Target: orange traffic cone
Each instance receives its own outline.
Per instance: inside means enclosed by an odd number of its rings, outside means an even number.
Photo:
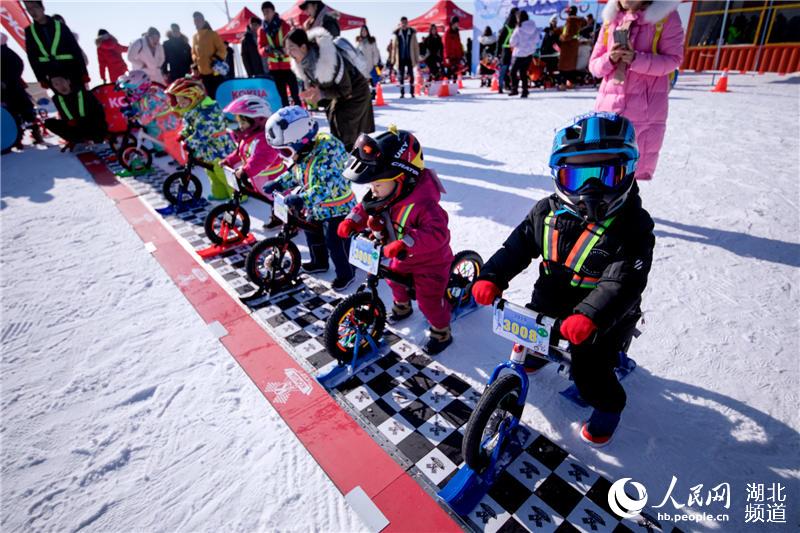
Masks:
[[[728,84],[728,69],[724,69],[722,75],[712,90],[712,92],[718,93],[722,93],[729,92],[727,88]]]
[[[379,82],[376,88],[376,96],[374,105],[377,107],[386,106],[383,95],[382,86]]]
[[[492,92],[498,92],[499,90],[499,81],[498,76],[496,73],[492,78],[492,80],[490,90]]]
[[[450,96],[449,85],[448,80],[444,79],[446,80],[442,80],[438,94],[438,97],[448,97]]]
[[[458,89],[462,89],[464,88],[462,76],[459,72],[457,79]]]

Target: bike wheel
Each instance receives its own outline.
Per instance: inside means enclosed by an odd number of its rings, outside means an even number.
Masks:
[[[185,173],[181,171],[173,173],[166,178],[162,187],[162,191],[164,196],[170,204],[175,205],[179,203],[195,202],[200,200],[202,193],[202,185],[199,179],[195,176],[190,174],[187,180],[185,177]],[[186,184],[184,190],[182,190],[184,179]]]
[[[274,290],[287,285],[299,275],[301,263],[300,251],[292,241],[278,237],[274,237],[258,242],[247,256],[246,267],[248,278],[258,286],[265,289]]]
[[[153,156],[151,151],[145,148],[138,146],[128,146],[122,148],[118,153],[118,159],[121,166],[127,170],[132,172],[141,171],[150,168],[152,164],[152,160]]]
[[[370,292],[365,291],[356,293],[347,297],[335,307],[326,322],[325,329],[324,344],[329,354],[341,363],[351,362],[356,343],[356,333],[359,328],[370,335],[376,343],[381,338],[385,325],[386,315],[385,306],[379,298],[374,298]],[[370,346],[366,339],[361,342],[361,349],[366,349]]]
[[[471,295],[471,287],[477,279],[483,266],[483,260],[479,254],[470,250],[458,252],[451,263],[450,276],[446,292],[446,299],[453,305],[459,305],[468,301]]]
[[[512,417],[520,418],[524,407],[518,404],[519,399],[522,392],[522,385],[519,375],[512,373],[507,373],[502,375],[485,390],[466,425],[462,445],[462,453],[466,464],[475,471],[481,473],[489,466],[492,454],[498,442],[500,424],[506,419],[509,424]]]
[[[205,220],[204,229],[207,236],[214,244],[223,244],[223,242],[234,243],[243,240],[249,232],[250,228],[250,220],[249,215],[246,210],[232,203],[227,203],[214,207],[208,214]],[[224,226],[227,227],[227,240],[224,232]]]
[[[128,146],[132,146],[136,144],[136,139],[131,133],[127,132],[122,132],[124,133],[111,134],[108,141],[109,145],[113,151],[117,152],[124,148]]]

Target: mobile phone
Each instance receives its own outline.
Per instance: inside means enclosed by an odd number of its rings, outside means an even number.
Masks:
[[[614,43],[626,48],[630,47],[629,46],[629,32],[627,29],[623,30],[618,29],[614,31]]]

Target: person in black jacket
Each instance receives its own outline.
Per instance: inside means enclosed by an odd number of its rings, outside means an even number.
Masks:
[[[423,60],[429,69],[432,80],[438,80],[441,76],[441,69],[444,53],[444,48],[442,39],[438,32],[438,27],[431,23],[429,33],[423,40],[425,50]]]
[[[67,141],[67,147],[71,148],[78,143],[91,141],[98,143],[103,142],[107,134],[107,125],[103,108],[95,96],[81,85],[74,85],[68,74],[56,71],[50,77],[48,81],[54,92],[53,101],[59,113],[60,119],[50,118],[45,121],[45,126],[52,132]]]
[[[241,54],[244,67],[248,77],[263,77],[265,73],[264,63],[258,49],[257,34],[261,24],[261,19],[255,16],[250,19],[249,24],[241,45]]]
[[[510,281],[540,255],[543,259],[528,308],[561,320],[560,335],[571,343],[572,377],[581,396],[594,410],[589,420],[581,428],[581,438],[591,445],[600,446],[607,444],[616,428],[626,403],[626,395],[613,370],[620,363],[619,352],[627,350],[640,315],[641,296],[646,286],[655,242],[652,218],[642,207],[634,177],[638,153],[632,124],[623,116],[606,113],[593,113],[576,118],[571,125],[557,132],[550,161],[556,183],[556,193],[539,201],[485,265],[472,291],[478,304],[489,305],[508,287]],[[533,372],[544,365],[531,356],[526,364]]]
[[[27,57],[36,78],[47,89],[50,75],[57,71],[67,73],[74,82],[80,84],[87,83],[89,79],[83,52],[69,27],[64,23],[46,15],[41,1],[25,0],[25,7],[33,20],[31,24],[25,28],[25,45]]]
[[[518,8],[512,8],[505,22],[498,35],[495,56],[499,58],[500,63],[499,82],[499,93],[503,93],[503,88],[510,88],[510,83],[509,72],[512,59],[512,51],[509,44],[512,35],[517,25],[517,16]]]
[[[26,90],[26,85],[22,78],[24,67],[23,59],[8,47],[6,34],[2,34],[2,39],[0,47],[0,82],[2,86],[0,93],[0,102],[16,120],[18,128],[22,128],[25,123],[31,123],[31,133],[35,143],[40,144],[44,142],[39,126],[35,119],[34,106]],[[15,148],[22,148],[21,135]]]
[[[190,68],[192,63],[191,46],[187,37],[181,33],[180,28],[178,24],[172,23],[167,34],[168,38],[163,44],[165,56],[165,61],[162,70],[168,82],[172,82],[189,74]]]

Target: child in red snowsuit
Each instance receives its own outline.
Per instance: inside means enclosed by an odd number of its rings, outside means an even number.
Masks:
[[[429,355],[437,354],[453,342],[450,328],[451,308],[445,297],[453,254],[451,249],[447,214],[439,204],[441,194],[444,190],[434,171],[424,168],[421,145],[411,133],[394,128],[376,137],[363,134],[357,140],[344,174],[346,178],[356,183],[369,184],[370,190],[339,226],[338,233],[343,238],[368,228],[384,242],[383,255],[391,259],[390,269],[399,273],[413,275],[414,289],[420,310],[430,323],[430,337],[424,349]],[[390,321],[399,321],[413,314],[409,295],[406,287],[387,280],[392,290],[394,303]]]

